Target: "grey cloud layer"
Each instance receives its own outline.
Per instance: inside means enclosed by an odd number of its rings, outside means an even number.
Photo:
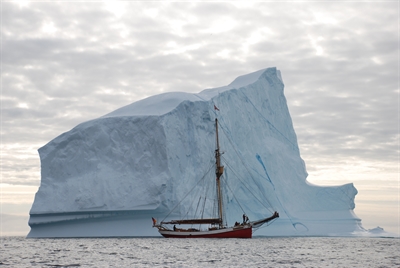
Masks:
[[[5,170],[4,182],[20,184],[34,184],[39,182],[36,146],[43,145],[51,139],[84,121],[99,117],[117,108],[146,97],[168,91],[198,92],[204,89],[228,84],[237,76],[267,67],[275,66],[282,71],[286,94],[302,154],[311,170],[318,162],[318,158],[344,159],[353,158],[365,161],[379,161],[390,167],[396,167],[396,150],[398,142],[398,11],[396,3],[257,3],[250,5],[219,3],[122,3],[125,7],[124,12],[116,15],[99,3],[30,3],[26,8],[7,2],[2,4],[2,129]],[[21,160],[25,154],[28,160]]]

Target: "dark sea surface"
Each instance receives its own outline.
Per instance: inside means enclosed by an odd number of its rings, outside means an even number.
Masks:
[[[155,238],[97,238],[75,239],[27,239],[23,237],[1,237],[0,260],[0,267],[400,267],[400,239],[388,238],[349,238],[315,237],[280,238],[226,239],[177,239]]]

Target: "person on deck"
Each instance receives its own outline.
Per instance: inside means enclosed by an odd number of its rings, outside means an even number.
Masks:
[[[249,221],[248,217],[244,214],[243,215],[243,224],[245,224]]]

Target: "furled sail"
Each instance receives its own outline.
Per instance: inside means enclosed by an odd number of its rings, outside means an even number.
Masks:
[[[207,219],[192,219],[178,220],[174,220],[167,222],[162,222],[162,224],[219,224],[223,221],[221,219],[217,218],[209,218]]]

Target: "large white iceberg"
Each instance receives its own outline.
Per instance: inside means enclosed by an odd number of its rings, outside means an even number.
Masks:
[[[275,68],[269,68],[239,77],[227,86],[205,90],[197,94],[174,92],[154,96],[128,105],[97,119],[83,123],[53,140],[39,150],[41,162],[41,184],[31,209],[29,223],[31,230],[28,237],[150,236],[158,236],[157,228],[152,228],[151,217],[162,219],[185,195],[209,166],[215,142],[214,118],[218,117],[222,129],[235,148],[236,158],[229,158],[230,165],[238,168],[237,172],[246,179],[247,185],[233,184],[235,196],[229,195],[225,201],[227,209],[226,215],[229,225],[240,219],[241,213],[235,200],[239,198],[250,219],[257,219],[269,216],[266,206],[279,212],[280,218],[264,228],[260,228],[254,235],[276,236],[313,235],[350,235],[364,231],[360,220],[354,213],[356,189],[352,184],[330,187],[313,185],[307,182],[307,174],[304,163],[300,156],[297,140],[283,91],[284,87],[280,72]],[[178,206],[178,215],[186,209],[185,204]],[[253,190],[252,196],[245,193],[247,189]],[[261,204],[253,197],[266,202]],[[244,160],[247,168],[241,168]]]

